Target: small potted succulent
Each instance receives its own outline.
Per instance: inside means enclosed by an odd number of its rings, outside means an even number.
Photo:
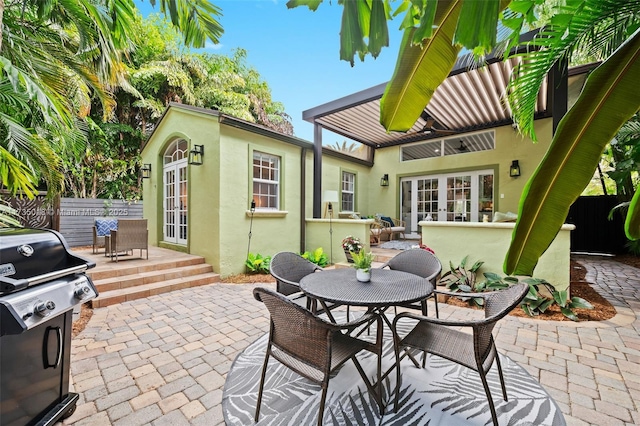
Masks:
[[[342,247],[345,253],[346,258],[349,263],[354,263],[352,257],[352,253],[360,253],[363,248],[361,241],[356,237],[349,235],[342,240]]]
[[[356,268],[356,276],[357,280],[362,282],[366,282],[370,281],[371,273],[371,267],[375,256],[371,252],[367,253],[363,250],[359,252],[351,252],[352,258],[353,258],[354,268]]]

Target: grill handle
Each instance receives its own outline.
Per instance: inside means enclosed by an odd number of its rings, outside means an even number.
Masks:
[[[65,269],[59,270],[36,276],[27,279],[28,283],[28,286],[32,286],[69,275],[86,271],[87,269],[87,265],[83,264]]]
[[[44,341],[43,350],[43,358],[44,368],[57,368],[60,363],[63,349],[62,344],[62,332],[60,327],[47,327]],[[52,365],[49,361],[48,351],[49,347],[49,337],[52,331],[56,331],[55,335],[57,340],[56,356],[55,361]]]

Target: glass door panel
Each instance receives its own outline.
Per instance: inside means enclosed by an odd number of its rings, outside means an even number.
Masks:
[[[478,176],[479,183],[478,190],[478,202],[479,220],[490,222],[493,220],[493,174],[482,174]]]
[[[429,216],[434,221],[438,221],[438,213],[439,193],[438,195],[439,182],[439,178],[431,178],[427,179],[418,179],[417,184],[418,188],[417,193],[418,197],[417,212],[417,222],[424,220],[429,220]]]
[[[187,165],[186,161],[180,161],[182,162],[169,164],[164,167],[164,210],[163,237],[164,241],[180,244],[187,244],[188,226],[187,222],[188,212],[187,173]]]
[[[176,207],[175,202],[176,198],[175,189],[175,173],[176,175],[175,166],[164,170],[164,213],[163,236],[164,241],[177,243],[177,240],[175,230],[175,211]]]
[[[414,235],[421,232],[418,223],[425,220],[444,221],[482,221],[487,214],[487,221],[491,221],[493,217],[493,204],[494,182],[492,170],[483,170],[457,174],[422,176],[401,179],[400,209],[402,218],[406,223],[407,227]]]

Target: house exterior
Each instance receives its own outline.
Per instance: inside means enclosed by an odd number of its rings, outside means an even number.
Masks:
[[[523,138],[511,127],[508,111],[492,112],[500,107],[499,96],[487,93],[503,90],[496,79],[473,75],[468,71],[452,75],[450,79],[465,77],[468,81],[448,83],[484,93],[484,104],[466,106],[470,98],[459,98],[440,114],[438,103],[454,95],[447,93],[436,95],[414,127],[404,134],[389,134],[378,124],[376,113],[383,87],[379,86],[304,112],[302,116],[316,126],[314,143],[280,133],[212,110],[178,104],[169,106],[142,150],[142,163],[151,167],[151,177],[143,180],[144,214],[149,221],[150,243],[203,256],[222,277],[243,272],[247,251],[271,256],[281,250],[302,251],[323,247],[335,263],[343,260],[339,241],[348,234],[359,236],[367,243],[370,220],[354,220],[349,217],[356,212],[362,217],[378,214],[403,219],[410,237],[423,238],[428,245],[428,222],[476,223],[489,222],[507,212],[517,212],[521,193],[527,181],[546,152],[558,120],[551,109],[559,97],[540,97],[535,125],[538,143]],[[322,145],[322,129],[327,129],[362,143],[363,147],[355,154],[335,151]],[[565,104],[584,82],[584,69],[565,76]],[[566,277],[544,277],[568,286],[568,237],[564,238],[559,252],[566,253]],[[475,121],[462,116],[474,108],[479,109]],[[445,266],[450,260],[456,263],[467,253],[460,251],[460,259],[440,259]],[[190,161],[190,150],[203,155]],[[327,215],[328,200],[333,205],[333,215]],[[501,272],[501,265],[490,265],[493,272]],[[505,73],[501,67],[486,72]],[[516,164],[520,170],[515,174],[511,170]]]

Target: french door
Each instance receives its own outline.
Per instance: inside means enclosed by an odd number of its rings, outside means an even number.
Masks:
[[[188,225],[187,160],[186,155],[186,142],[181,140],[175,145],[170,147],[165,155],[165,161],[163,169],[163,241],[184,245],[187,245]],[[184,147],[180,143],[184,142]]]
[[[400,210],[407,227],[414,234],[421,232],[417,223],[424,220],[443,221],[459,221],[463,222],[478,221],[485,219],[491,220],[493,213],[493,170],[483,170],[462,173],[434,175],[405,178],[401,179]]]

